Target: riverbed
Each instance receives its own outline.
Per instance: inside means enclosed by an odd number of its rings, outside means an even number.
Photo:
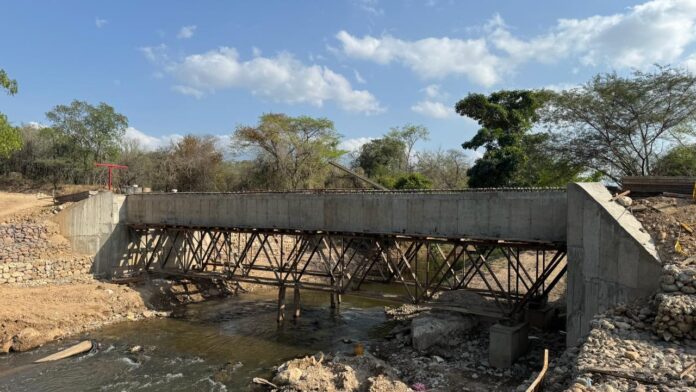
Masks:
[[[338,312],[330,308],[328,294],[303,292],[302,318],[293,321],[291,307],[286,311],[288,319],[281,326],[276,323],[275,292],[264,292],[237,296],[190,305],[177,309],[170,318],[121,323],[96,330],[74,338],[52,343],[32,351],[0,357],[0,391],[191,391],[231,391],[248,390],[253,377],[272,378],[273,367],[288,359],[318,352],[352,351],[355,342],[369,343],[379,338],[391,328],[384,315],[382,302],[358,297],[345,296]],[[35,360],[86,339],[92,339],[99,346],[88,354],[51,363],[33,364]]]

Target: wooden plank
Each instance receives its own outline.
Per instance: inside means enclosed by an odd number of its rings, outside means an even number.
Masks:
[[[534,392],[541,391],[543,386],[543,382],[548,369],[548,349],[544,349],[544,356],[543,365],[541,370],[531,385],[527,388],[526,392]]]

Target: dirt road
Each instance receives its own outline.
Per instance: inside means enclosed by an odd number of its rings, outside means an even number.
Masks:
[[[28,194],[14,193],[0,192],[0,222],[15,214],[26,210],[35,209],[52,205],[52,199],[44,195],[42,198],[38,198],[36,194]]]

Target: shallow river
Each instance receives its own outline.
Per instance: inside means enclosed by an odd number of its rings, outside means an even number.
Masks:
[[[290,358],[320,351],[352,351],[353,344],[343,343],[344,339],[367,342],[380,336],[390,328],[384,318],[383,303],[361,298],[345,297],[339,313],[332,312],[328,305],[328,294],[303,293],[303,315],[296,323],[292,319],[292,305],[286,310],[286,317],[290,318],[281,327],[275,323],[276,305],[272,294],[247,294],[226,299],[191,305],[180,309],[173,318],[121,323],[61,342],[53,343],[29,352],[0,357],[0,391],[231,391],[246,390],[253,377],[271,378],[273,367]],[[37,359],[74,344],[83,339],[91,339],[99,344],[99,348],[85,355],[51,363],[31,364]],[[142,351],[131,353],[133,346],[142,346]],[[217,372],[226,367],[226,372]]]

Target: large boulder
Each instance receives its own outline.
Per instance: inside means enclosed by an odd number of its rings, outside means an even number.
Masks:
[[[474,317],[448,312],[441,313],[424,314],[413,319],[411,327],[412,339],[412,346],[419,351],[426,351],[436,346],[444,347],[456,345],[461,343],[466,332],[470,330],[477,325],[477,321]]]

